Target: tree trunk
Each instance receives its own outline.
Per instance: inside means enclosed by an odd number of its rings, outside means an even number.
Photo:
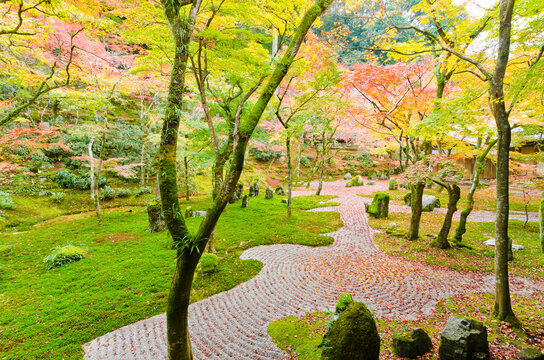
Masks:
[[[479,180],[482,173],[485,167],[486,162],[486,158],[488,154],[493,147],[497,142],[496,138],[495,140],[488,144],[485,150],[477,157],[472,179],[472,183],[467,198],[468,203],[466,208],[461,212],[460,216],[460,220],[453,239],[454,243],[461,243],[463,235],[466,233],[466,227],[467,219],[473,209],[474,205],[474,196],[475,192],[479,185]]]
[[[426,184],[422,182],[415,185],[411,187],[411,218],[410,227],[408,235],[408,240],[416,240],[419,235],[419,228],[422,211],[422,200],[423,192]]]
[[[446,215],[441,229],[436,240],[431,243],[431,245],[437,248],[442,249],[447,249],[451,247],[448,241],[448,236],[451,228],[453,215],[457,210],[457,204],[460,198],[460,189],[456,184],[446,187],[448,194],[448,206]]]
[[[500,0],[500,20],[498,56],[494,73],[489,85],[490,104],[493,115],[495,119],[498,132],[498,142],[496,184],[497,211],[495,227],[495,237],[496,241],[495,252],[495,286],[496,284],[494,314],[500,321],[506,321],[519,326],[519,322],[512,310],[509,284],[508,263],[508,251],[509,189],[509,151],[511,139],[511,128],[508,119],[509,115],[505,105],[503,83],[508,62],[510,50],[511,26],[513,10],[515,0]]]
[[[145,163],[146,145],[146,141],[148,134],[147,128],[144,132],[142,139],[142,144],[140,158],[140,167],[141,171],[140,178],[140,186],[144,187],[145,183],[145,173],[146,167]]]
[[[101,208],[100,203],[99,185],[98,183],[102,168],[104,152],[105,147],[106,135],[106,130],[104,130],[101,141],[99,154],[98,163],[96,170],[94,181],[95,185],[95,208],[97,219],[98,225],[101,226],[103,225]]]
[[[192,237],[180,212],[178,195],[176,165],[176,153],[183,94],[185,89],[185,78],[189,47],[197,14],[200,8],[202,0],[192,0],[189,13],[182,16],[179,11],[185,2],[173,1],[161,1],[174,38],[175,50],[167,103],[161,135],[161,141],[159,151],[159,166],[161,197],[166,222],[174,244],[178,250],[176,268],[169,296],[166,316],[167,322],[168,360],[193,360],[188,327],[188,310],[194,273],[201,254],[235,188],[242,173],[247,145],[271,98],[289,70],[304,39],[312,24],[334,0],[316,0],[304,15],[283,56],[277,63],[274,70],[267,83],[242,125],[238,127],[234,136],[232,157],[230,168],[220,195],[216,198],[204,217],[196,234]]]
[[[93,199],[94,200],[97,195],[97,187],[95,183],[95,172],[94,157],[92,148],[95,138],[94,140],[94,136],[90,141],[88,147],[88,152],[90,159],[90,185],[91,199]]]
[[[185,186],[185,197],[186,201],[190,201],[190,191],[189,180],[190,180],[188,164],[188,160],[187,156],[184,156],[183,160],[184,162],[184,166]]]
[[[292,208],[292,175],[291,152],[290,135],[291,134],[287,133],[286,137],[286,141],[287,163],[287,171],[288,189],[288,193],[287,214],[287,218],[291,218]]]

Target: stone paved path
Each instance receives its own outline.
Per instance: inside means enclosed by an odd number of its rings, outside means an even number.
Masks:
[[[313,211],[338,211],[345,226],[339,230],[326,235],[334,236],[335,243],[328,247],[315,248],[295,245],[261,246],[247,250],[242,255],[242,259],[256,259],[264,263],[264,267],[256,277],[226,292],[215,295],[190,306],[190,329],[195,359],[233,359],[240,360],[283,359],[285,354],[274,345],[266,330],[270,322],[291,315],[299,316],[305,313],[332,309],[340,292],[351,292],[356,300],[366,302],[378,318],[410,319],[432,315],[438,300],[462,293],[493,291],[493,275],[484,273],[466,273],[434,268],[392,257],[379,251],[373,241],[373,232],[368,224],[363,205],[365,198],[355,195],[361,191],[356,188],[346,189],[341,181],[325,184],[323,194],[332,194],[340,196],[332,201],[341,203],[339,207],[322,208]],[[166,322],[163,314],[119,329],[104,335],[84,345],[86,360],[162,359],[166,358]],[[526,278],[513,278],[512,289],[515,293],[526,294],[544,290],[544,283],[536,283]],[[299,191],[296,195],[303,195],[306,191]]]

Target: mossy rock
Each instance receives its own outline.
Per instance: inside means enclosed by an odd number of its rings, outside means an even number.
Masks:
[[[68,245],[63,247],[58,247],[53,250],[51,254],[44,258],[43,263],[44,261],[47,271],[55,267],[64,265],[65,264],[78,261],[84,258],[86,251],[78,247],[72,245]]]
[[[544,251],[544,199],[542,199],[540,203],[539,210],[539,214],[540,234],[540,238],[542,250],[543,253]]]
[[[335,307],[335,312],[340,313],[346,309],[353,301],[353,299],[350,293],[343,293],[339,295],[339,299]]]
[[[380,349],[380,338],[372,315],[363,302],[354,302],[345,309],[331,326],[328,331],[323,341],[323,346],[322,359],[327,360],[378,360]]]
[[[11,247],[7,245],[4,245],[0,244],[0,255],[3,255],[8,253],[11,252]]]
[[[388,208],[390,199],[390,195],[385,192],[376,192],[372,202],[367,209],[367,211],[372,217],[377,218],[388,218]]]
[[[200,269],[203,274],[215,272],[216,269],[218,264],[218,259],[217,255],[209,253],[205,254],[203,254],[199,261]]]

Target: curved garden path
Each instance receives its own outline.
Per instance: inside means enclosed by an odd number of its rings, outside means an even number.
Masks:
[[[287,316],[332,309],[340,293],[350,292],[356,300],[365,302],[378,318],[409,319],[433,315],[437,300],[463,293],[493,291],[493,276],[488,273],[459,272],[440,268],[435,268],[389,256],[378,250],[373,241],[373,231],[368,224],[364,209],[365,198],[357,195],[362,188],[345,189],[343,180],[324,184],[323,194],[339,195],[333,201],[342,204],[337,207],[322,208],[313,211],[338,211],[345,226],[337,231],[328,234],[336,239],[332,246],[317,248],[295,245],[277,245],[256,247],[243,252],[242,259],[257,259],[265,265],[256,277],[227,291],[190,305],[190,329],[195,359],[234,359],[238,360],[283,359],[285,354],[278,349],[267,334],[268,323]],[[84,345],[85,359],[91,360],[144,359],[166,359],[166,319],[162,314],[119,329],[104,335]],[[544,283],[536,284],[526,278],[513,278],[512,289],[515,293],[529,294],[537,290],[544,291]],[[386,184],[381,182],[374,191]],[[301,195],[308,192],[300,191],[296,195]]]

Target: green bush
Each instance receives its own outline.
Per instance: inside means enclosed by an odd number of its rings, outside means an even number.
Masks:
[[[12,210],[15,209],[15,204],[11,197],[9,193],[1,191],[0,192],[0,209]]]
[[[203,254],[200,260],[201,269],[202,273],[209,273],[214,272],[216,268],[218,263],[218,259],[217,255],[206,253],[208,254]]]
[[[68,170],[59,170],[55,176],[55,182],[62,188],[69,189],[73,189],[86,190],[90,189],[90,177],[85,175],[83,176],[79,176],[75,174]],[[99,176],[98,183],[99,187],[105,186],[107,182],[106,178],[102,176]]]
[[[52,251],[50,255],[46,256],[43,261],[47,270],[50,270],[54,267],[69,263],[78,261],[82,259],[85,255],[86,251],[78,247],[72,245],[68,245],[63,247],[57,247]]]
[[[116,196],[121,198],[128,197],[132,195],[132,191],[130,189],[120,188],[118,189],[116,189]]]
[[[116,192],[115,190],[108,186],[106,186],[102,188],[100,196],[100,199],[104,201],[111,200],[115,198]]]
[[[301,164],[306,167],[310,167],[311,165],[311,163],[308,157],[303,155],[302,157],[301,155],[300,162]]]
[[[149,186],[142,186],[144,187],[140,187],[133,192],[135,196],[140,196],[145,194],[149,194],[152,192],[152,188]]]
[[[268,149],[262,150],[255,148],[250,149],[250,153],[257,161],[262,162],[266,162],[270,161],[275,158],[277,158],[280,156],[281,152]]]
[[[64,199],[65,194],[62,192],[54,192],[51,194],[53,202],[58,203],[62,203],[62,202]]]

